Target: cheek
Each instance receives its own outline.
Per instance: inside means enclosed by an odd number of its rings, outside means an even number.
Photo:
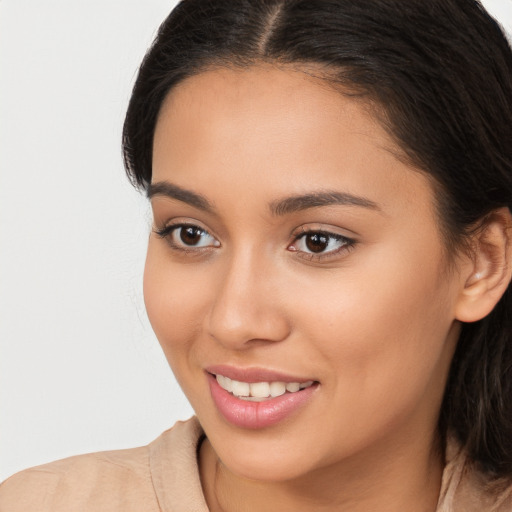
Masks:
[[[188,351],[193,340],[201,328],[200,322],[204,315],[204,310],[207,306],[207,295],[200,279],[191,278],[192,266],[174,265],[161,241],[150,240],[147,255],[144,273],[144,297],[147,314],[153,329],[173,370],[181,357]],[[197,278],[197,268],[193,271]]]
[[[359,261],[358,269],[348,269],[336,279],[326,278],[300,308],[304,312],[301,323],[306,339],[316,340],[315,345],[330,372],[329,378],[335,395],[352,403],[347,409],[354,411],[361,407],[385,415],[401,408],[411,408],[432,385],[439,392],[437,381],[442,384],[448,360],[445,349],[447,337],[453,322],[450,305],[451,295],[450,287],[439,271],[443,266],[441,255],[423,259],[414,253],[398,258],[390,251],[388,259],[385,253],[379,254],[378,263]]]

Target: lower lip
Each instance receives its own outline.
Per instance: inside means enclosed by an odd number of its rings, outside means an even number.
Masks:
[[[260,402],[256,402],[239,399],[221,387],[214,376],[208,373],[208,379],[213,400],[219,411],[228,422],[238,427],[250,429],[260,429],[272,426],[286,419],[303,406],[312,396],[318,386],[316,383],[309,387],[294,393],[286,393],[278,397],[273,398]]]

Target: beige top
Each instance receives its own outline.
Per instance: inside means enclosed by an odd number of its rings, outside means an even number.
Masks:
[[[0,512],[209,512],[202,492],[197,463],[197,452],[203,433],[196,417],[184,422],[179,422],[146,447],[90,454],[72,457],[23,471],[7,479],[0,487]],[[510,481],[491,482],[472,468],[464,453],[452,443],[447,450],[447,464],[443,474],[442,487],[437,512],[512,512],[512,485]]]

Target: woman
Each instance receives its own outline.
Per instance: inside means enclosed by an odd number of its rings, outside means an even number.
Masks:
[[[149,318],[171,366],[198,417],[173,427],[148,447],[76,457],[20,473],[5,482],[0,493],[0,510],[251,510],[512,511],[512,352],[510,319],[512,164],[512,53],[501,31],[478,3],[469,0],[401,1],[291,0],[229,1],[183,0],[163,24],[140,69],[126,117],[123,141],[126,168],[133,183],[147,192],[154,214],[144,277],[144,293]]]

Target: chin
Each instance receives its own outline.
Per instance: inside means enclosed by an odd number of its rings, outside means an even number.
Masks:
[[[311,460],[300,460],[292,454],[293,452],[274,454],[268,452],[264,450],[254,450],[254,453],[229,453],[224,457],[219,454],[221,460],[223,464],[229,471],[238,476],[246,479],[264,482],[282,482],[296,479],[311,471]]]
[[[313,440],[306,441],[303,436],[294,436],[292,432],[281,429],[273,429],[254,431],[233,428],[229,426],[219,425],[215,423],[202,424],[206,434],[215,452],[224,466],[233,474],[247,479],[265,482],[281,482],[296,479],[311,471],[317,466],[315,455],[311,449]]]

